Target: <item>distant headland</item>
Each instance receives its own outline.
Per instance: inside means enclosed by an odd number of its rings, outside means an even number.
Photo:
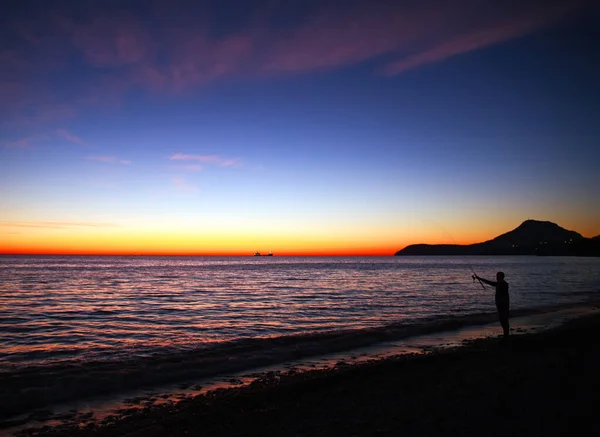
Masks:
[[[576,232],[565,229],[554,223],[547,221],[527,220],[515,229],[485,242],[468,245],[444,244],[435,245],[423,244],[410,245],[395,253],[395,256],[426,255],[535,255],[558,256],[600,256],[600,235],[592,238],[587,238]]]

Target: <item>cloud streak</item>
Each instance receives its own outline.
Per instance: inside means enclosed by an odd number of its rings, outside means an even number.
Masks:
[[[27,148],[31,147],[32,143],[42,140],[47,139],[47,135],[34,135],[14,140],[8,140],[0,142],[0,147],[13,148]]]
[[[125,160],[118,158],[115,156],[88,156],[87,159],[93,161],[101,162],[103,163],[116,164],[127,165],[131,164],[131,160]]]
[[[189,154],[175,153],[169,157],[170,160],[181,161],[194,161],[199,162],[203,164],[216,166],[223,167],[239,167],[243,165],[242,159],[238,158],[224,158],[220,156],[216,155],[193,155]],[[203,168],[198,168],[199,171]]]
[[[47,140],[54,139],[58,136],[59,137],[73,143],[84,146],[88,145],[85,141],[64,129],[56,129],[55,131],[48,133],[33,135],[14,140],[10,140],[0,141],[0,147],[15,148],[28,148],[32,147],[34,143]]]
[[[528,34],[560,18],[569,9],[564,5],[550,3],[548,8],[541,13],[536,14],[535,11],[522,11],[518,16],[508,16],[504,18],[487,21],[469,27],[463,32],[448,35],[444,38],[439,38],[427,47],[390,63],[383,69],[385,75],[391,76],[400,74],[408,70],[430,64],[441,62],[452,57],[480,49]]]
[[[80,138],[74,135],[65,129],[56,129],[55,133],[60,137],[68,141],[79,145],[86,146],[88,146],[86,142]]]

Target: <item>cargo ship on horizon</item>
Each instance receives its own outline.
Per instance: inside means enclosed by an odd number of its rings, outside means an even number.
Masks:
[[[253,256],[274,256],[272,252],[271,250],[267,255],[261,255],[259,251],[256,251]]]

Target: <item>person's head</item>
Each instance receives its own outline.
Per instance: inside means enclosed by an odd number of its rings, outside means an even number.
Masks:
[[[496,280],[499,281],[503,281],[505,276],[506,275],[502,272],[500,271],[498,272],[497,272],[496,276]]]

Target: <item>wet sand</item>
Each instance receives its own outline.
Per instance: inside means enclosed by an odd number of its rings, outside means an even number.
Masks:
[[[23,430],[19,435],[86,436],[217,436],[248,435],[289,436],[304,435],[331,436],[476,434],[485,435],[561,435],[575,432],[579,435],[600,435],[600,421],[596,419],[596,408],[600,400],[600,314],[580,318],[545,332],[514,335],[508,344],[496,338],[471,341],[461,347],[436,348],[427,353],[396,356],[373,360],[339,361],[334,368],[267,372],[256,376],[248,385],[211,391],[175,402],[166,398],[158,404],[140,398],[131,400],[131,405],[98,422],[73,412],[70,422],[59,427]],[[241,381],[230,381],[234,386]]]

